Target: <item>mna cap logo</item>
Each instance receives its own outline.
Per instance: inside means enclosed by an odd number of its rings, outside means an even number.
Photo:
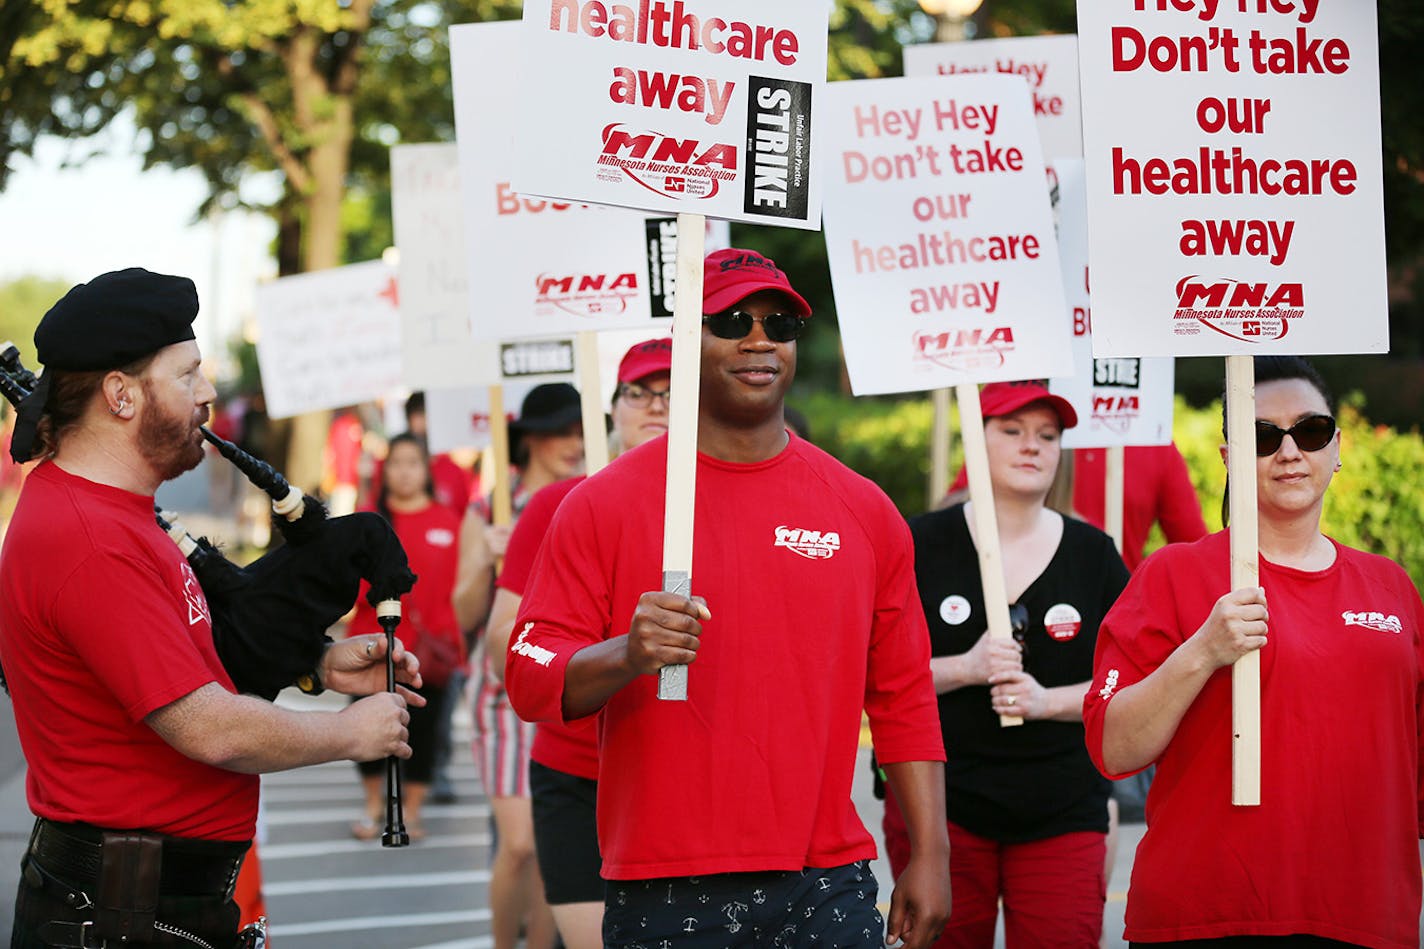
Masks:
[[[754,252],[745,252],[720,261],[719,270],[724,273],[730,270],[738,270],[750,267],[755,267],[770,271],[774,274],[780,274],[779,269],[768,259]]]
[[[806,529],[780,526],[775,529],[775,547],[784,547],[808,559],[829,559],[839,550],[841,545],[838,532],[822,532]]]
[[[1402,632],[1402,623],[1396,615],[1373,611],[1343,611],[1341,616],[1346,626],[1361,626],[1378,631],[1398,634]]]
[[[671,352],[672,348],[672,343],[670,339],[657,339],[644,342],[634,347],[633,352],[640,355],[646,355],[661,352]]]

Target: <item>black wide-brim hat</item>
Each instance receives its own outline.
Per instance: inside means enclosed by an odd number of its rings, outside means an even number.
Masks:
[[[545,383],[537,386],[528,393],[522,403],[519,417],[508,425],[511,441],[527,434],[558,432],[582,421],[582,411],[579,391],[570,383]]]

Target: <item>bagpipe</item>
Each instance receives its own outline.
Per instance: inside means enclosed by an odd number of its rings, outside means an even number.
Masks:
[[[411,590],[416,580],[399,539],[385,519],[371,511],[330,518],[324,504],[291,486],[273,467],[202,426],[202,437],[272,500],[273,519],[284,543],[246,566],[235,564],[205,537],[193,538],[173,514],[155,506],[155,520],[184,554],[208,601],[214,644],[220,660],[237,690],[272,700],[280,691],[314,672],[330,639],[325,633],[355,604],[362,579],[369,584],[368,599],[386,636],[387,691],[395,691],[394,641],[401,614],[400,597]],[[39,379],[21,364],[18,348],[7,342],[0,345],[0,391],[15,406],[35,389]],[[402,816],[399,764],[394,756],[387,759],[387,824],[381,840],[384,846],[405,846],[409,840]]]

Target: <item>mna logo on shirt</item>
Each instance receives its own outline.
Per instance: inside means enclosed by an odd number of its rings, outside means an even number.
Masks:
[[[830,559],[840,548],[840,540],[838,532],[822,532],[805,529],[780,526],[775,529],[774,547],[785,547],[800,555],[809,559]]]
[[[1346,626],[1363,626],[1377,631],[1390,632],[1397,634],[1402,633],[1402,623],[1397,616],[1375,611],[1344,611],[1341,615]]]

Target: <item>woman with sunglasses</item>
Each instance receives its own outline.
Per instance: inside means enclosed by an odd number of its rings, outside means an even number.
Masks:
[[[1421,640],[1424,606],[1408,576],[1392,561],[1340,545],[1319,529],[1324,497],[1342,456],[1332,397],[1313,367],[1296,356],[1255,358],[1256,462],[1260,586],[1231,591],[1228,531],[1164,549],[1147,560],[1104,622],[1084,712],[1090,753],[1104,774],[1118,778],[1157,762],[1157,774],[1147,799],[1148,828],[1137,852],[1126,909],[1126,935],[1133,945],[1224,946],[1418,946],[1421,891],[1419,731],[1424,726]],[[1261,656],[1262,805],[1237,808],[1231,804],[1231,663],[1258,649]]]
[[[1091,675],[1097,625],[1127,582],[1128,573],[1110,538],[1087,523],[1061,514],[1071,496],[1071,472],[1060,451],[1061,431],[1077,423],[1073,406],[1036,382],[987,384],[981,394],[994,505],[1015,640],[1001,642],[988,637],[971,501],[911,519],[919,595],[929,625],[933,655],[931,662],[947,759],[945,773],[953,911],[937,947],[992,947],[1002,899],[1007,949],[1048,946],[1093,948],[1099,944],[1105,896],[1104,866],[1109,783],[1098,774],[1084,749],[1080,707]],[[899,810],[892,796],[886,796],[887,854],[897,875],[905,857]],[[1023,726],[1001,728],[999,715],[1021,716]]]

